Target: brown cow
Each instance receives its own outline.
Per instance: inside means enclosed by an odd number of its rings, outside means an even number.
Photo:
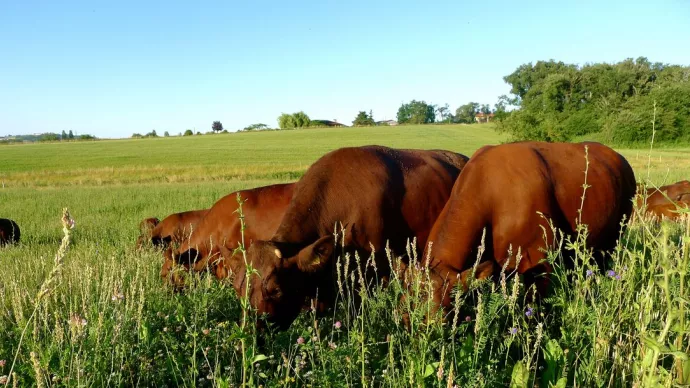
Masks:
[[[243,203],[242,208],[245,223],[244,240],[245,247],[249,247],[253,241],[270,238],[276,230],[293,194],[294,183],[278,184],[239,191],[225,196],[214,204],[203,219],[199,222],[189,238],[182,241],[178,249],[170,249],[166,254],[166,259],[161,270],[161,276],[177,287],[183,287],[183,280],[176,272],[170,273],[174,262],[181,264],[187,271],[191,269],[198,272],[210,269],[219,280],[225,278],[233,271],[226,259],[232,257],[242,238],[241,225],[238,211],[237,192],[241,195]],[[241,293],[238,283],[236,290]],[[243,262],[243,258],[237,259]]]
[[[346,225],[345,252],[358,252],[363,262],[369,259],[372,245],[376,251],[375,273],[369,268],[364,269],[384,280],[391,270],[384,251],[388,241],[394,253],[401,254],[405,252],[407,240],[416,237],[420,248],[424,245],[433,224],[448,198],[456,178],[467,161],[467,157],[450,151],[400,150],[379,146],[365,146],[338,149],[323,156],[312,165],[297,184],[293,198],[274,236],[268,241],[257,241],[248,249],[248,259],[261,275],[251,278],[251,303],[260,313],[267,313],[270,320],[282,327],[286,327],[295,319],[306,300],[317,297],[322,307],[333,306],[336,294],[334,227],[337,221]]]
[[[486,249],[483,258],[501,267],[509,260],[507,270],[515,269],[516,254],[520,249],[522,257],[517,268],[518,273],[534,275],[551,270],[542,249],[553,246],[554,236],[546,219],[552,220],[554,226],[571,238],[575,235],[577,220],[588,227],[587,248],[606,251],[615,247],[623,218],[631,215],[636,186],[633,170],[625,158],[608,147],[592,142],[574,144],[564,143],[522,142],[509,144],[483,147],[473,155],[455,184],[451,197],[434,225],[429,241],[433,242],[431,257],[426,259],[432,274],[435,301],[445,308],[450,307],[450,289],[470,271],[475,260],[483,231],[486,227]],[[585,169],[587,186],[584,203],[582,199]],[[546,276],[541,282],[540,292],[549,284]],[[588,148],[588,168],[586,168],[585,147]],[[512,245],[512,255],[508,258],[508,251]]]
[[[15,221],[8,219],[0,218],[0,246],[7,244],[18,243],[20,239],[20,231],[19,227]]]
[[[161,221],[156,218],[148,218],[143,220],[140,224],[141,233],[137,241],[137,247],[141,247],[145,244],[151,243],[154,247],[164,249],[168,247],[173,241],[178,242],[188,237],[194,227],[204,216],[207,213],[208,209],[197,210],[174,213],[168,216]]]
[[[678,219],[681,214],[677,211],[679,207],[690,207],[690,181],[685,180],[668,185],[662,186],[658,188],[648,188],[646,191],[646,199],[640,195],[637,199],[637,208],[645,207],[645,213],[659,218],[666,217],[670,219]],[[638,185],[638,191],[643,188]]]

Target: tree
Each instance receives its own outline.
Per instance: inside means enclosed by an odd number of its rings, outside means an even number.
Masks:
[[[143,136],[141,134],[137,133],[133,133],[131,137],[134,138],[142,138]]]
[[[433,123],[435,120],[435,110],[433,105],[429,105],[424,101],[413,100],[406,104],[402,104],[397,113],[397,121],[401,124],[418,124]]]
[[[294,120],[297,129],[298,128],[306,127],[310,126],[311,122],[311,121],[308,115],[302,111],[300,111],[293,114]]]
[[[278,124],[281,129],[289,129],[307,127],[312,123],[308,115],[302,111],[300,111],[292,114],[288,114],[284,113],[278,117]]]
[[[63,130],[61,134],[61,140],[67,140],[67,136],[68,137],[67,133]]]
[[[436,112],[438,117],[437,121],[442,122],[450,121],[450,109],[448,104],[447,103],[443,105],[445,106],[439,106],[436,108]]]
[[[367,112],[363,111],[359,111],[359,112],[354,121],[352,122],[353,126],[373,126],[376,124],[373,118],[371,110],[368,115]]]
[[[511,87],[512,97],[507,97],[497,109],[509,104],[518,107],[503,119],[497,121],[497,130],[511,133],[514,140],[530,140],[562,141],[593,133],[601,133],[606,140],[617,142],[647,142],[651,137],[651,124],[655,105],[657,113],[655,123],[657,140],[673,141],[690,138],[690,111],[685,104],[690,100],[690,85],[688,78],[690,67],[652,63],[645,57],[634,59],[629,58],[615,64],[599,63],[580,66],[553,61],[522,65],[504,79]]]
[[[72,131],[73,130],[70,130],[68,136],[68,137],[70,140],[74,139],[74,135]]]
[[[164,137],[170,137],[170,135],[168,131],[165,131],[164,133]]]
[[[479,112],[484,114],[487,115],[492,113],[490,106],[487,104],[486,104],[481,105]]]
[[[194,135],[193,131],[191,129],[187,129],[184,133],[183,136],[190,136]]]
[[[263,130],[268,129],[268,125],[261,123],[256,123],[258,124],[253,124],[248,126],[243,129],[245,131],[259,130]]]
[[[514,100],[505,95],[500,95],[498,100],[494,106],[494,121],[502,121],[506,119],[510,114],[507,107],[514,105]]]
[[[475,122],[475,117],[478,112],[480,108],[479,104],[475,102],[471,102],[461,106],[456,109],[455,119],[457,123],[461,123],[470,124]]]
[[[157,133],[156,133],[155,129],[145,135],[145,137],[158,137]]]
[[[223,126],[221,122],[219,121],[214,121],[212,125],[212,131],[218,133],[222,131],[223,130]]]

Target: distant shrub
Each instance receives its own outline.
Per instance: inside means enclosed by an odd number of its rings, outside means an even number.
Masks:
[[[190,136],[194,135],[193,131],[189,129],[188,129],[184,132],[183,136]]]

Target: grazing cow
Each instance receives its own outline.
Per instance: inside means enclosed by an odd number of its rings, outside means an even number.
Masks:
[[[645,213],[659,218],[666,217],[670,219],[678,219],[681,215],[677,211],[678,207],[690,207],[690,181],[684,180],[668,185],[662,186],[658,188],[648,188],[646,191],[646,200],[638,195],[637,202],[638,208],[645,206]],[[638,189],[641,188],[638,184]]]
[[[177,249],[171,249],[166,252],[166,259],[161,270],[161,276],[179,289],[185,284],[177,272],[171,272],[174,262],[181,264],[186,270],[203,271],[209,268],[218,279],[226,278],[234,269],[227,260],[231,258],[242,239],[241,224],[238,211],[237,193],[240,193],[243,202],[242,209],[245,224],[244,237],[245,247],[249,247],[253,241],[270,238],[276,230],[293,194],[294,183],[278,184],[239,191],[225,196],[216,202],[201,221],[197,225],[189,238],[184,240]],[[236,290],[241,293],[238,283]]]
[[[569,238],[575,236],[578,220],[588,228],[587,246],[600,253],[614,248],[620,231],[620,222],[631,215],[636,186],[633,170],[625,158],[610,148],[598,143],[588,142],[575,144],[565,143],[521,142],[509,144],[483,147],[473,155],[456,182],[451,196],[433,228],[429,240],[433,242],[431,256],[426,259],[432,274],[434,300],[446,309],[450,307],[450,290],[459,280],[466,277],[475,261],[483,230],[486,230],[484,259],[496,267],[503,267],[508,259],[507,270],[515,269],[517,251],[522,253],[517,269],[518,274],[527,274],[528,283],[534,280],[532,276],[551,270],[542,248],[553,247],[554,237],[548,219]],[[548,284],[548,277],[544,277],[538,286],[543,294]],[[588,186],[582,200],[585,179]]]
[[[346,252],[359,254],[362,262],[368,261],[372,247],[376,250],[375,265],[363,269],[381,280],[386,280],[391,268],[384,252],[388,241],[393,253],[404,254],[407,240],[416,237],[419,247],[423,246],[434,222],[449,196],[454,182],[467,161],[467,157],[450,151],[400,150],[377,145],[338,149],[323,156],[310,167],[296,186],[294,195],[276,232],[270,240],[254,242],[247,252],[248,260],[260,274],[252,277],[250,301],[260,314],[266,313],[271,321],[283,328],[289,326],[307,300],[317,297],[321,309],[334,305],[337,287],[334,228],[337,221],[345,225],[345,238],[336,242]]]
[[[200,210],[187,211],[179,213],[174,213],[168,216],[161,221],[156,218],[148,218],[143,220],[140,224],[141,233],[137,241],[137,246],[141,247],[145,244],[149,243],[158,248],[165,249],[173,242],[178,242],[188,237],[194,227],[205,215],[208,209]]]
[[[8,219],[0,218],[0,246],[7,244],[17,243],[20,239],[20,231],[19,227],[15,221]]]

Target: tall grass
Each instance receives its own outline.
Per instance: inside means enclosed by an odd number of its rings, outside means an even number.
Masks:
[[[228,282],[197,274],[186,293],[174,293],[158,278],[162,258],[159,252],[134,250],[138,221],[144,217],[208,206],[232,190],[285,180],[274,177],[238,181],[223,179],[202,185],[142,183],[135,169],[124,183],[106,183],[101,187],[45,181],[48,188],[37,190],[29,175],[0,190],[0,214],[19,221],[23,239],[21,244],[0,249],[0,384],[23,386],[242,386],[384,386],[388,387],[581,386],[621,387],[680,386],[690,383],[690,297],[688,275],[690,268],[690,216],[676,223],[637,216],[620,238],[606,270],[593,265],[591,253],[581,239],[558,241],[553,247],[566,246],[574,250],[575,268],[567,269],[559,249],[546,254],[554,267],[552,292],[541,300],[512,273],[503,271],[492,281],[474,281],[467,292],[454,291],[454,307],[447,317],[432,313],[425,273],[411,246],[406,253],[412,260],[411,271],[394,271],[386,288],[366,287],[363,267],[376,276],[368,257],[344,256],[337,258],[338,307],[323,317],[313,310],[302,313],[288,330],[257,332],[253,323],[261,319],[250,309],[246,293],[238,296]],[[625,154],[640,174],[649,165],[647,178],[657,186],[680,179],[690,162],[679,150],[656,150],[645,156],[630,150]],[[69,248],[61,256],[57,276],[55,254],[64,240],[58,214],[67,205],[77,226],[69,231]],[[391,266],[396,267],[399,259],[387,250]],[[445,148],[443,142],[427,142],[428,148]],[[106,181],[109,173],[100,171],[91,176]],[[17,168],[11,174],[22,174],[34,167]],[[32,152],[18,151],[26,161]],[[409,319],[410,330],[402,324],[404,316]],[[18,176],[4,173],[9,182]],[[283,153],[297,152],[287,146]],[[251,161],[247,167],[260,171]],[[93,166],[79,158],[86,168]]]
[[[19,385],[214,386],[262,385],[267,386],[506,386],[673,386],[690,382],[689,296],[687,275],[690,268],[690,219],[677,223],[640,218],[630,225],[611,258],[610,269],[604,273],[591,263],[590,253],[581,240],[561,241],[554,246],[568,246],[576,252],[576,267],[566,271],[560,251],[549,251],[549,258],[554,264],[554,289],[548,298],[538,301],[533,289],[525,289],[516,274],[502,272],[496,281],[474,282],[467,293],[456,291],[454,309],[444,322],[439,315],[429,315],[425,271],[410,271],[413,287],[409,292],[395,270],[387,288],[363,288],[363,273],[355,268],[372,267],[368,258],[343,256],[338,260],[339,307],[327,316],[317,316],[314,311],[303,313],[288,331],[259,334],[251,328],[254,322],[245,294],[239,299],[228,284],[199,275],[185,294],[174,294],[163,286],[157,274],[161,256],[156,251],[138,253],[125,242],[105,251],[67,251],[59,261],[60,275],[43,258],[26,258],[26,263],[4,262],[1,269],[0,322],[0,375],[8,384],[13,378]],[[16,354],[15,378],[8,377],[10,362]],[[402,315],[409,315],[411,331],[402,324]],[[410,248],[413,269],[419,261]],[[399,303],[403,291],[411,303]],[[392,266],[399,261],[389,251]],[[350,303],[356,295],[362,303]]]

